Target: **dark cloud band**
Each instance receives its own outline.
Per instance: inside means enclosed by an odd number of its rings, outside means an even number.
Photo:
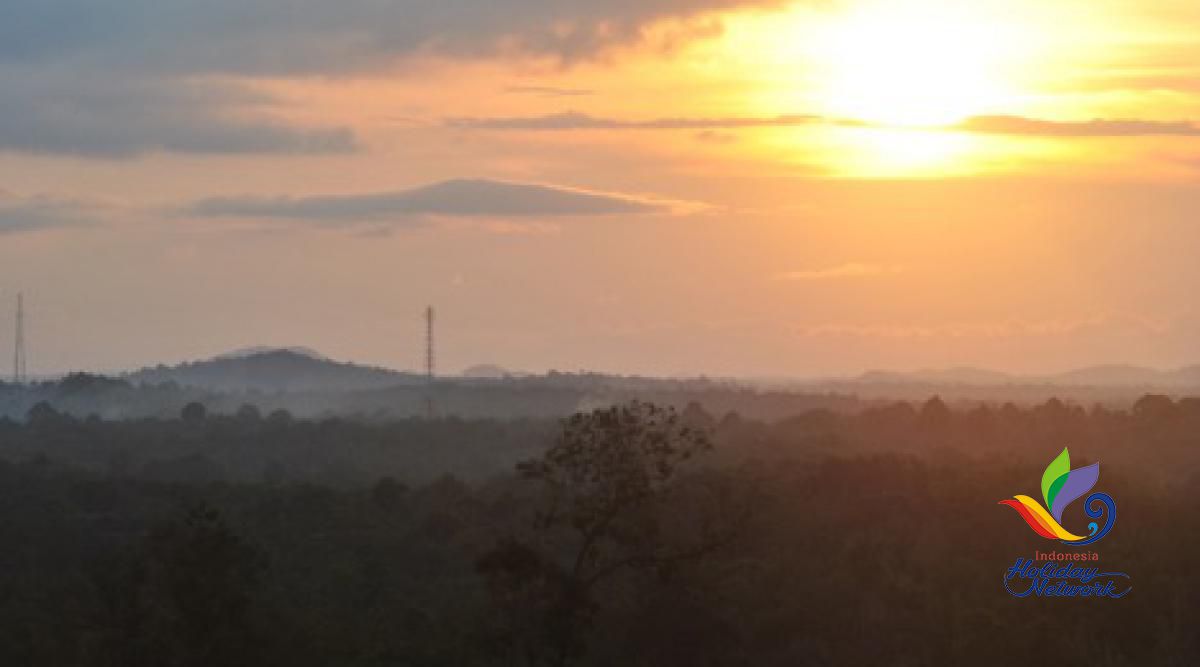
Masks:
[[[155,151],[200,154],[344,152],[355,148],[354,136],[344,128],[295,128],[261,120],[233,121],[246,115],[225,88],[197,83],[214,79],[346,74],[387,67],[406,57],[430,52],[446,57],[478,58],[509,54],[575,61],[591,58],[614,47],[644,40],[648,24],[667,19],[691,20],[719,10],[782,5],[784,0],[377,0],[7,0],[0,19],[0,150],[96,157],[127,157]],[[581,94],[580,90],[527,87],[517,91],[557,96]]]
[[[200,154],[289,154],[342,153],[356,150],[356,139],[349,129],[291,127],[247,113],[246,109],[268,106],[275,101],[242,86],[156,77],[145,79],[116,76],[97,77],[60,68],[29,72],[0,69],[0,142],[0,150],[104,158],[124,158],[152,152]]]
[[[96,62],[108,69],[249,75],[330,74],[385,64],[412,53],[432,51],[443,55],[473,57],[513,51],[568,60],[586,59],[614,46],[643,40],[646,25],[665,19],[687,20],[712,12],[747,7],[784,6],[784,0],[369,0],[109,0],[7,0],[0,26],[0,63]]]

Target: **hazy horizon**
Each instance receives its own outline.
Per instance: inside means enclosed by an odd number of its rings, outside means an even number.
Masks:
[[[816,384],[872,380],[871,375],[878,374],[919,382],[960,382],[983,385],[989,383],[955,379],[960,375],[969,376],[976,374],[996,375],[998,380],[1039,382],[1053,381],[1076,372],[1133,370],[1161,373],[1200,369],[1200,363],[1171,367],[1159,367],[1120,363],[1099,363],[1034,372],[1011,371],[999,368],[967,365],[924,367],[865,368],[839,373],[801,375],[797,374],[772,374],[720,375],[701,370],[660,374],[589,367],[585,365],[562,367],[528,368],[513,367],[495,360],[482,360],[459,367],[439,365],[438,376],[451,378],[469,376],[471,372],[479,369],[500,370],[515,376],[528,375],[536,376],[551,373],[593,373],[603,375],[671,379],[709,379],[768,384],[779,383]],[[85,367],[41,371],[35,366],[28,376],[34,380],[53,380],[74,373],[90,373],[115,377],[161,366],[169,367],[284,351],[291,352],[329,362],[424,376],[425,369],[416,365],[400,366],[329,355],[319,349],[303,344],[277,345],[256,344],[186,358],[153,360],[121,368]],[[9,380],[11,368],[0,376],[0,381]]]

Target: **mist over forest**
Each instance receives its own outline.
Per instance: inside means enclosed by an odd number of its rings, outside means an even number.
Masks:
[[[1016,405],[1027,406],[1057,399],[1088,407],[1128,408],[1145,394],[1163,394],[1178,398],[1200,394],[1200,366],[1165,372],[1130,366],[1098,366],[1054,375],[1021,376],[967,368],[919,371],[909,373],[872,371],[853,378],[789,379],[625,376],[583,371],[534,374],[510,372],[496,365],[478,365],[459,375],[435,376],[332,360],[311,349],[255,347],[204,360],[105,375],[76,373],[19,386],[0,381],[0,416],[21,421],[36,404],[45,403],[59,411],[82,419],[94,415],[104,419],[171,418],[192,402],[202,403],[209,412],[232,415],[248,404],[265,414],[281,410],[302,418],[342,417],[362,422],[427,416],[431,404],[444,414],[467,418],[558,418],[583,410],[638,399],[681,408],[697,401],[714,413],[736,412],[743,416],[774,421],[818,408],[848,414],[896,400],[919,402],[935,395],[959,407]]]
[[[435,379],[340,364],[295,351],[273,351],[110,377],[76,374],[60,380],[0,387],[0,527],[6,547],[0,555],[0,663],[28,665],[677,665],[1188,664],[1200,651],[1191,621],[1199,593],[1189,567],[1200,554],[1193,513],[1200,504],[1200,398],[1161,393],[1083,403],[1078,395],[1043,400],[959,397],[887,398],[716,381],[610,377],[594,374]],[[1132,577],[1132,591],[1124,599],[1013,599],[1001,581],[1016,559],[1057,548],[1027,529],[1000,500],[1035,491],[1044,466],[1066,446],[1076,467],[1103,461],[1100,485],[1121,504],[1115,531],[1091,551]],[[1064,525],[1084,525],[1084,507],[1065,514]]]

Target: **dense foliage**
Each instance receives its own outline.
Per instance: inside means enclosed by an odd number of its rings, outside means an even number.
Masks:
[[[1200,654],[1192,619],[1200,608],[1200,587],[1191,568],[1200,553],[1194,513],[1200,502],[1200,401],[1148,396],[1127,411],[1090,410],[1054,401],[1028,409],[1006,406],[954,410],[935,399],[919,405],[895,403],[850,415],[817,410],[772,422],[709,413],[696,404],[679,413],[638,403],[600,410],[565,421],[410,420],[375,423],[297,420],[285,414],[216,416],[194,406],[176,419],[111,422],[68,417],[45,405],[25,421],[0,424],[0,665],[481,665],[502,664],[661,665],[1194,664]],[[1066,445],[1076,462],[1103,461],[1100,488],[1116,497],[1121,513],[1113,534],[1094,546],[1104,565],[1130,573],[1134,591],[1124,600],[1013,599],[1001,588],[1001,576],[1017,557],[1054,548],[996,502],[1020,492],[1035,495],[1042,468]],[[1084,521],[1078,506],[1064,520],[1074,526]]]

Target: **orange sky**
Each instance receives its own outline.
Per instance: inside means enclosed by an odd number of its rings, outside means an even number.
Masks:
[[[1191,291],[1200,279],[1197,177],[1200,159],[1200,4],[1179,1],[1043,2],[658,0],[640,3],[514,1],[504,12],[481,0],[348,1],[336,15],[281,0],[179,2],[173,13],[118,0],[101,17],[80,0],[55,9],[18,2],[20,33],[0,31],[0,183],[0,301],[28,293],[32,370],[117,369],[204,356],[251,344],[309,345],[331,356],[407,368],[420,364],[420,313],[427,302],[440,309],[441,366],[451,371],[483,361],[522,370],[579,369],[666,374],[809,375],[970,364],[1030,373],[1117,361],[1171,367],[1200,361],[1200,314]]]

